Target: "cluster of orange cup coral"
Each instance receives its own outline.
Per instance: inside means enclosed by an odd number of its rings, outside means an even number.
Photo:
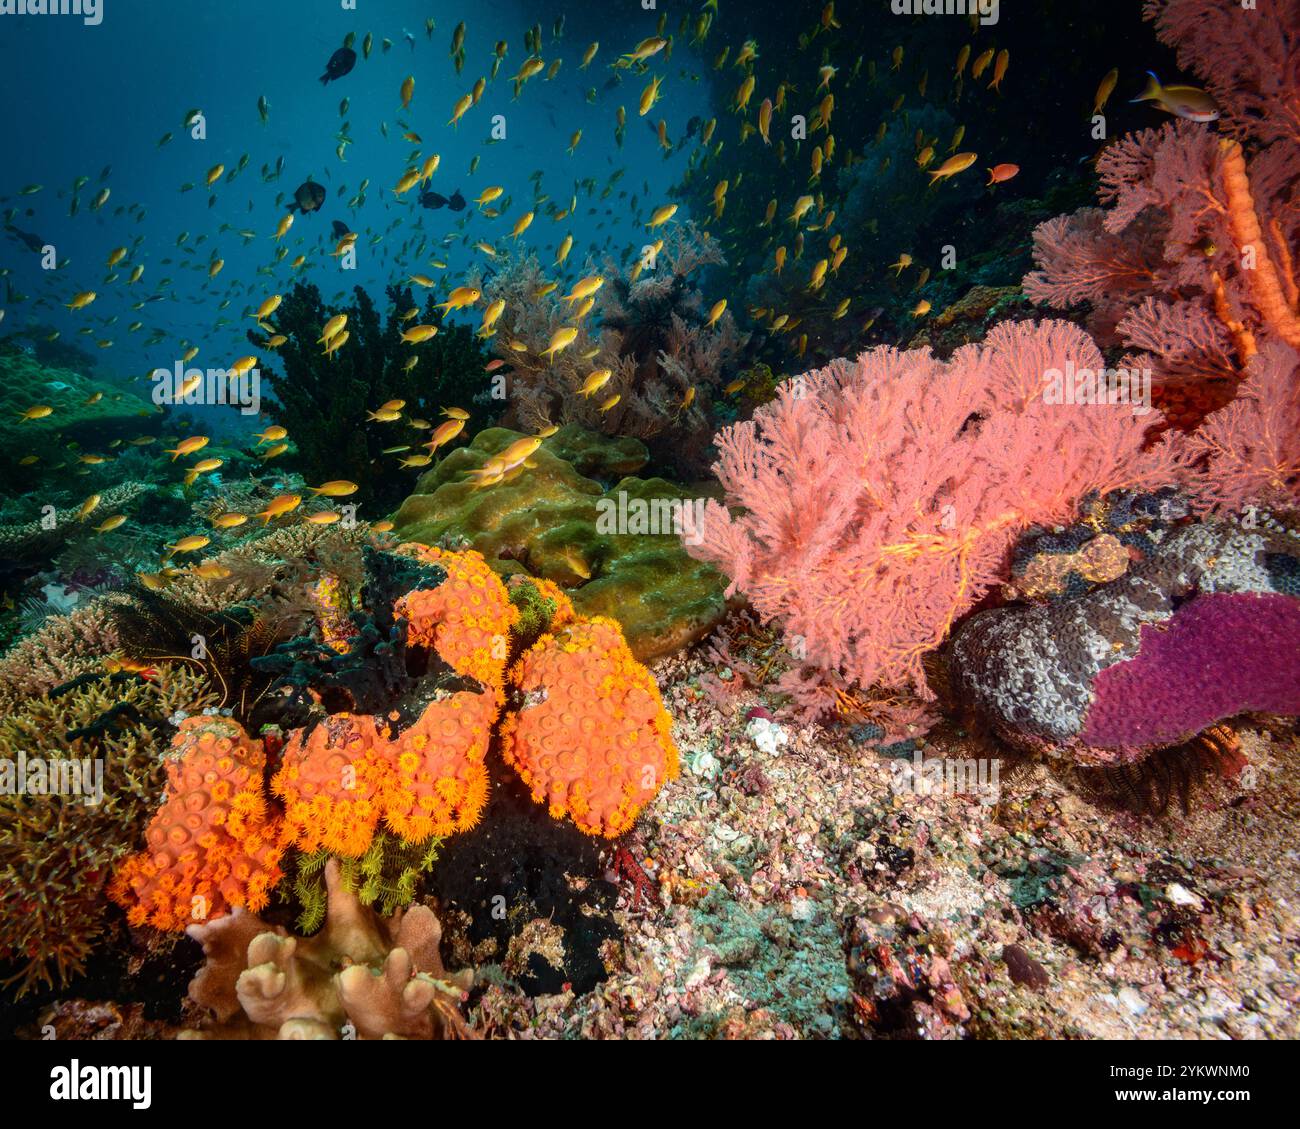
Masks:
[[[110,888],[112,898],[127,907],[132,925],[150,924],[165,930],[177,930],[223,915],[239,905],[255,913],[266,905],[270,891],[281,878],[279,817],[268,814],[263,787],[264,754],[261,742],[250,740],[238,723],[221,716],[194,716],[181,722],[168,763],[165,800],[146,830],[147,850],[128,859],[117,871]]]
[[[539,639],[511,669],[511,684],[523,694],[523,706],[505,719],[501,729],[503,755],[531,788],[534,800],[547,803],[554,818],[569,815],[581,831],[613,837],[629,829],[640,810],[678,770],[676,750],[671,738],[670,722],[651,674],[634,659],[617,623],[604,617],[577,621]]]
[[[285,747],[281,768],[272,779],[272,790],[285,801],[284,841],[308,852],[324,848],[341,855],[358,856],[368,848],[381,819],[405,841],[417,842],[466,830],[478,822],[487,794],[486,752],[499,707],[490,695],[465,690],[429,704],[415,725],[398,734],[380,718],[342,713],[328,717],[309,732],[295,731]]]
[[[284,803],[283,815],[267,815],[263,747],[229,717],[186,718],[175,740],[166,801],[148,828],[148,851],[129,859],[115,876],[111,894],[130,911],[131,921],[177,930],[241,906],[256,913],[281,875],[278,858],[288,848],[358,857],[368,849],[381,822],[406,842],[420,843],[475,826],[488,798],[486,755],[498,723],[504,757],[556,819],[568,815],[584,833],[614,838],[628,829],[645,804],[679,771],[669,721],[653,677],[633,657],[615,620],[579,618],[562,590],[545,580],[520,579],[509,590],[477,552],[454,553],[408,544],[398,550],[446,570],[446,579],[436,587],[411,591],[395,601],[394,612],[407,620],[407,646],[427,648],[481,689],[440,690],[413,724],[399,732],[396,712],[388,718],[339,712],[288,736],[269,789]],[[513,596],[548,610],[524,638]]]

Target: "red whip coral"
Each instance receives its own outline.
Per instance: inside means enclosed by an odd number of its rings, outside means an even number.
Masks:
[[[678,774],[677,752],[670,736],[670,722],[652,675],[634,659],[615,621],[596,616],[540,638],[511,670],[511,681],[525,698],[518,712],[508,717],[502,727],[502,754],[530,787],[535,801],[547,803],[555,819],[569,814],[580,831],[613,838],[627,830],[663,783]]]
[[[930,699],[920,661],[1001,576],[1003,563],[1019,535],[1031,524],[1068,522],[1081,498],[1092,492],[1159,487],[1176,479],[1182,462],[1167,440],[1143,450],[1147,418],[1124,404],[1052,404],[1045,401],[1050,371],[1099,371],[1104,363],[1094,343],[1072,323],[1052,322],[996,325],[983,346],[964,346],[945,365],[925,349],[904,352],[881,347],[783,383],[776,401],[720,434],[717,473],[737,514],[712,501],[705,512],[702,542],[687,551],[722,568],[764,619],[782,623],[796,656],[862,687],[911,688]]]
[[[269,892],[281,878],[277,817],[267,816],[262,780],[265,757],[260,742],[250,740],[238,723],[226,717],[198,716],[184,719],[173,741],[173,758],[168,761],[166,799],[146,830],[147,850],[127,860],[115,874],[109,894],[126,908],[132,925],[150,924],[165,930],[178,930],[228,913],[233,906],[256,912],[266,905]]]

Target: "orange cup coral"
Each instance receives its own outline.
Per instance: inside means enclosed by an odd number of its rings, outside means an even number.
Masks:
[[[238,723],[227,717],[198,716],[184,719],[173,741],[173,758],[168,761],[166,798],[146,831],[147,850],[128,859],[118,870],[109,889],[112,898],[127,909],[132,925],[150,924],[165,930],[178,930],[225,914],[238,905],[256,913],[266,905],[270,891],[280,879],[279,817],[268,815],[263,788],[264,753],[260,742],[250,739]]]
[[[582,832],[613,838],[630,828],[641,808],[652,799],[664,782],[678,774],[678,755],[671,738],[670,721],[653,677],[632,655],[616,622],[602,617],[574,623],[538,640],[510,671],[511,682],[523,696],[522,706],[502,724],[502,754],[531,788],[534,800],[547,803],[554,818],[569,815]]]

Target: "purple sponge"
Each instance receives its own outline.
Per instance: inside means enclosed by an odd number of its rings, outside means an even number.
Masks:
[[[1093,681],[1093,697],[1080,738],[1086,746],[1132,749],[1179,744],[1224,718],[1247,712],[1293,715],[1300,713],[1300,601],[1281,594],[1213,594],[1193,598],[1162,625],[1143,625],[1138,655],[1101,671]]]

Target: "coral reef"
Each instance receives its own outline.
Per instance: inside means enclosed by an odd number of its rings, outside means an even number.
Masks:
[[[975,614],[954,634],[948,668],[956,698],[1017,748],[1065,756],[1085,765],[1108,765],[1140,760],[1156,749],[1182,744],[1217,722],[1243,713],[1300,714],[1300,675],[1295,644],[1300,617],[1294,579],[1300,566],[1300,541],[1293,532],[1275,532],[1222,522],[1183,526],[1160,536],[1147,557],[1120,578],[1065,602],[994,609]]]
[[[9,482],[30,482],[33,474],[53,465],[66,466],[70,450],[83,443],[100,449],[111,440],[158,432],[162,417],[160,410],[147,400],[124,390],[103,393],[103,384],[69,368],[46,366],[21,349],[0,348],[0,466]],[[38,404],[54,410],[39,418],[20,418]],[[20,460],[35,456],[38,462],[31,468],[20,465]]]
[[[86,672],[55,688],[30,683],[26,695],[6,702],[0,722],[0,751],[5,759],[5,779],[0,790],[0,958],[11,965],[19,996],[43,983],[63,985],[85,969],[88,958],[112,931],[112,920],[105,912],[104,893],[113,866],[132,850],[163,787],[163,751],[169,719],[179,711],[201,710],[213,700],[203,679],[181,666],[160,663],[147,679],[130,673]],[[90,653],[77,656],[87,668],[98,661]]]
[[[559,355],[544,355],[555,331],[574,322],[573,302],[545,292],[546,280],[535,257],[512,260],[483,284],[487,299],[506,302],[497,329],[497,355],[510,366],[506,387],[509,406],[503,425],[532,431],[546,425],[576,423],[611,435],[632,436],[650,442],[657,456],[688,471],[702,468],[709,435],[711,399],[744,342],[729,311],[709,325],[709,305],[692,274],[703,267],[722,262],[717,243],[690,223],[676,225],[650,261],[641,260],[626,273],[610,260],[591,275],[604,281],[594,296],[598,330],[578,322],[576,339]],[[581,392],[590,373],[604,370],[612,374],[596,395]]]
[[[298,466],[310,482],[347,479],[359,484],[358,503],[397,501],[410,475],[382,450],[398,442],[413,443],[418,432],[417,420],[434,421],[441,407],[454,402],[475,413],[470,396],[480,383],[485,356],[468,327],[445,325],[433,339],[414,345],[401,341],[403,311],[418,308],[409,291],[390,288],[387,321],[383,325],[371,299],[361,288],[354,288],[355,302],[341,311],[326,306],[315,286],[301,283],[288,293],[274,319],[276,332],[289,338],[276,352],[284,373],[268,368],[263,372],[273,396],[266,399],[266,411],[274,422],[288,429]],[[346,313],[349,338],[343,346],[326,357],[317,343],[323,326],[335,314]],[[408,414],[394,431],[393,422],[359,426],[367,412],[390,399],[403,399]],[[432,294],[420,315],[425,324],[437,323]],[[255,346],[265,344],[252,330],[248,337]],[[487,422],[480,415],[473,426]]]
[[[1162,38],[1212,87],[1228,136],[1217,135],[1203,123],[1179,120],[1123,137],[1105,148],[1098,161],[1100,207],[1049,220],[1034,233],[1037,270],[1026,276],[1023,288],[1032,300],[1061,309],[1086,301],[1092,305],[1089,327],[1101,344],[1128,350],[1120,363],[1128,368],[1153,370],[1160,389],[1158,402],[1171,421],[1188,429],[1232,398],[1251,358],[1271,340],[1300,348],[1300,292],[1291,251],[1300,235],[1300,195],[1295,124],[1300,41],[1281,12],[1265,18],[1204,0],[1158,0],[1147,6]],[[1296,15],[1294,0],[1285,0],[1278,6]]]
[[[504,575],[520,571],[563,586],[579,615],[605,615],[619,621],[636,657],[644,661],[662,656],[707,635],[726,613],[722,576],[709,565],[691,560],[680,544],[675,516],[692,523],[698,506],[684,491],[661,479],[623,478],[606,488],[577,470],[570,459],[579,460],[591,475],[634,468],[634,440],[596,442],[594,434],[568,426],[546,441],[530,457],[531,466],[489,489],[479,489],[468,475],[523,435],[497,427],[479,433],[469,445],[452,452],[422,478],[394,516],[394,533],[402,539],[427,544],[470,545]]]
[[[328,901],[321,930],[309,938],[291,936],[243,910],[204,924],[192,924],[186,932],[203,946],[206,962],[188,989],[191,1001],[208,1013],[201,1028],[182,1032],[181,1038],[323,1039],[444,1038],[474,1037],[458,1010],[474,977],[471,970],[449,975],[440,958],[441,927],[435,914],[425,906],[415,906],[382,919],[346,889],[334,861],[324,867]]]
[[[177,930],[226,915],[234,908],[247,907],[252,913],[266,907],[270,892],[283,875],[280,868],[279,817],[268,810],[263,790],[265,755],[260,742],[250,740],[236,721],[220,716],[199,715],[182,720],[167,762],[167,791],[145,834],[146,850],[126,861],[115,873],[109,891],[114,900],[128,909],[128,920],[134,925],[149,924],[161,930]]]
[[[654,678],[635,661],[615,622],[598,617],[574,623],[542,638],[525,653],[511,673],[512,686],[524,697],[520,709],[505,720],[501,733],[503,758],[517,769],[538,802],[547,803],[554,818],[570,815],[580,831],[615,838],[631,827],[639,811],[679,769],[668,716],[663,710]]]
[[[860,688],[905,689],[929,697],[921,660],[1002,576],[1003,561],[1021,533],[1034,524],[1070,521],[1083,498],[1123,488],[1154,488],[1176,480],[1185,460],[1167,441],[1145,446],[1146,422],[1129,404],[1049,404],[1043,389],[1053,370],[1099,370],[1102,357],[1088,337],[1069,322],[999,324],[981,346],[963,346],[945,366],[923,349],[904,353],[882,347],[785,383],[776,402],[721,434],[718,473],[737,516],[711,501],[704,517],[702,543],[686,550],[721,567],[764,619],[779,622],[806,665],[835,674]]]

